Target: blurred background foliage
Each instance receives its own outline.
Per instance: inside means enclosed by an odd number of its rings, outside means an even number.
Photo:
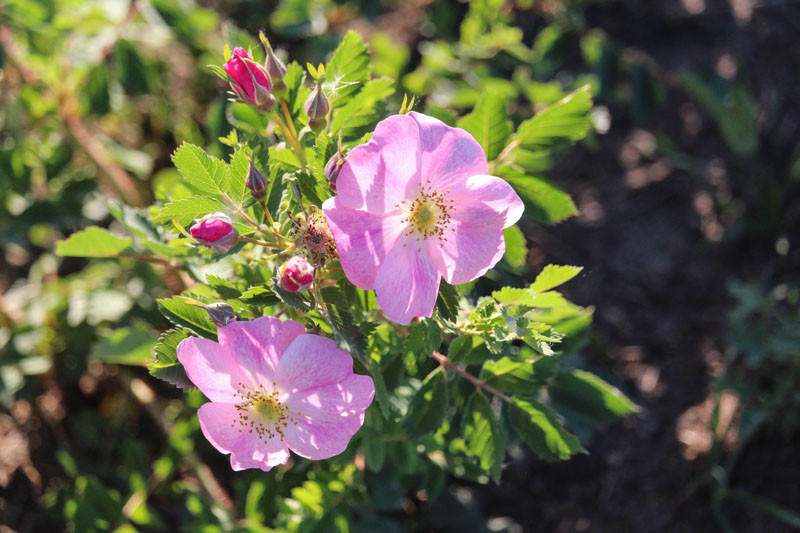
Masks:
[[[0,523],[18,531],[160,531],[164,530],[331,531],[781,531],[800,526],[798,437],[800,433],[798,271],[800,157],[796,36],[800,11],[784,2],[665,1],[646,6],[621,0],[476,0],[350,1],[162,0],[0,0],[0,450]],[[452,124],[487,92],[486,109],[505,103],[515,125],[586,84],[596,103],[588,136],[573,153],[517,150],[512,159],[535,179],[523,193],[533,216],[512,239],[528,251],[510,259],[516,276],[530,280],[547,261],[587,266],[569,295],[581,305],[596,305],[596,328],[577,337],[568,363],[573,367],[587,366],[631,395],[645,409],[622,426],[592,433],[577,414],[567,419],[592,454],[549,466],[517,449],[500,486],[449,479],[442,469],[419,469],[416,450],[393,444],[373,446],[380,435],[364,435],[363,445],[324,465],[302,462],[270,473],[234,473],[200,436],[195,411],[204,399],[196,392],[185,395],[117,362],[149,362],[158,333],[168,328],[154,301],[182,290],[184,279],[128,259],[119,263],[54,257],[55,241],[89,224],[144,228],[108,198],[143,207],[179,182],[168,156],[184,140],[221,155],[230,150],[219,138],[254,121],[245,108],[226,102],[223,85],[205,65],[221,63],[222,44],[253,46],[258,29],[264,29],[279,52],[315,64],[327,60],[346,29],[356,29],[370,45],[375,73],[397,80],[396,93],[423,96],[416,108]],[[493,169],[519,188],[522,184],[511,165]]]

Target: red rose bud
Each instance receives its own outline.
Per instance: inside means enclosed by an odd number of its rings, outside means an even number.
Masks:
[[[314,269],[305,259],[300,256],[294,256],[283,264],[280,270],[280,284],[286,290],[293,293],[305,291],[312,285],[314,278]]]
[[[329,188],[333,193],[337,193],[336,182],[342,166],[344,164],[345,158],[341,152],[337,152],[331,157],[325,165],[323,171],[324,175],[328,182]]]
[[[200,244],[218,253],[225,253],[238,242],[238,233],[234,227],[231,218],[221,212],[217,212],[206,215],[197,223],[190,227],[190,232],[193,238]]]
[[[265,112],[270,110],[275,105],[275,99],[270,93],[272,85],[269,75],[263,66],[256,63],[242,47],[236,47],[228,61],[224,65],[224,70],[232,80],[231,87],[241,100],[251,106]]]
[[[327,126],[327,115],[330,109],[330,104],[320,84],[318,82],[304,103],[304,107],[309,119],[309,125],[312,131],[318,132]]]
[[[266,186],[267,184],[265,176],[258,170],[253,161],[250,161],[249,171],[247,176],[245,186],[251,191],[253,198],[259,201],[264,199],[266,196]]]

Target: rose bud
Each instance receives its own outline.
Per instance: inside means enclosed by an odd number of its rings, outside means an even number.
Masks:
[[[249,169],[245,184],[250,191],[254,199],[260,201],[266,197],[266,186],[267,184],[265,176],[258,170],[253,161],[250,161]]]
[[[305,291],[312,285],[314,278],[314,269],[305,259],[300,256],[293,256],[282,265],[280,269],[280,284],[286,290],[293,293]]]
[[[309,119],[309,126],[313,132],[318,132],[327,126],[327,115],[330,109],[330,104],[321,86],[318,82],[304,103],[304,107]]]
[[[329,187],[332,192],[336,194],[336,182],[342,167],[345,161],[345,157],[342,153],[337,151],[328,161],[325,165],[323,171],[324,175],[328,182]]]
[[[238,233],[234,227],[231,218],[221,212],[217,212],[206,215],[197,223],[190,227],[190,232],[193,238],[200,244],[218,253],[225,253],[238,242]]]
[[[283,62],[277,57],[269,43],[269,41],[261,34],[263,44],[266,50],[265,68],[273,84],[272,92],[279,93],[285,89],[285,83],[283,82],[283,78],[287,70]]]
[[[218,327],[224,327],[229,323],[237,319],[237,317],[231,305],[224,302],[218,302],[203,306],[211,321]]]
[[[268,111],[275,105],[275,99],[270,93],[272,85],[269,75],[264,67],[256,63],[242,47],[236,47],[228,61],[224,65],[224,69],[232,81],[230,86],[243,102],[264,112]]]

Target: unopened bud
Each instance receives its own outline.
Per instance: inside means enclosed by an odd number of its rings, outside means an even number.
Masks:
[[[237,319],[237,317],[231,305],[224,302],[218,302],[203,306],[211,321],[218,327],[223,327]]]
[[[293,293],[305,291],[313,285],[314,277],[314,269],[302,256],[293,256],[282,265],[280,269],[280,284],[286,290]]]
[[[337,151],[328,161],[325,165],[323,171],[324,175],[327,180],[330,189],[333,193],[337,193],[336,184],[341,168],[345,161],[345,157],[342,153]]]
[[[251,191],[253,198],[259,201],[264,199],[266,196],[266,186],[267,184],[265,176],[258,170],[253,161],[250,161],[249,169],[245,184],[247,188]]]
[[[283,80],[287,70],[285,65],[281,61],[274,52],[271,46],[266,46],[266,53],[265,68],[273,83],[273,92],[280,92],[284,90],[286,86]]]
[[[304,107],[309,119],[309,125],[312,131],[318,132],[327,126],[327,115],[330,109],[330,105],[327,97],[322,89],[321,84],[317,83],[305,102]]]
[[[262,111],[267,112],[275,106],[275,98],[271,95],[272,85],[270,77],[265,68],[255,62],[243,48],[237,47],[227,62],[222,66],[231,80],[231,88],[243,102]]]
[[[204,216],[199,222],[190,227],[190,232],[192,237],[200,244],[218,253],[225,253],[238,242],[238,233],[234,227],[231,218],[221,212],[216,212]]]

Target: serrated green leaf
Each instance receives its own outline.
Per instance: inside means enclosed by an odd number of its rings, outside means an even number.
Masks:
[[[235,287],[228,281],[218,276],[212,275],[208,275],[206,278],[206,282],[217,291],[221,298],[226,299],[236,299],[242,297],[242,292]]]
[[[336,142],[325,132],[320,132],[316,139],[313,153],[313,157],[309,161],[309,166],[316,181],[323,184],[327,181],[324,174],[324,168],[329,159],[336,153]]]
[[[527,253],[526,240],[524,235],[518,226],[513,225],[503,230],[504,239],[506,248],[503,258],[504,264],[514,273],[521,276],[526,271],[527,263]]]
[[[188,328],[194,332],[207,338],[216,339],[217,328],[210,320],[206,312],[202,307],[189,303],[183,297],[175,296],[177,297],[158,299],[156,302],[161,313],[169,320],[178,326]]]
[[[228,193],[235,205],[242,206],[250,196],[246,186],[246,179],[249,172],[249,167],[250,159],[247,151],[242,149],[238,149],[231,158],[229,175],[230,179]]]
[[[536,375],[533,363],[525,361],[517,361],[504,357],[496,361],[489,360],[485,362],[480,374],[480,379],[488,385],[504,392],[515,394],[532,395],[540,387],[546,384],[546,380]]]
[[[153,219],[155,223],[164,224],[171,224],[172,220],[176,220],[182,226],[188,226],[195,220],[207,214],[216,212],[225,209],[224,205],[217,200],[209,197],[201,196],[193,196],[193,197],[170,202],[160,209]]]
[[[152,351],[157,342],[154,336],[145,328],[141,326],[130,328],[123,328],[113,331],[110,336],[103,338],[93,345],[90,356],[101,360],[107,363],[129,365],[144,366],[152,361]]]
[[[506,105],[506,99],[494,93],[485,91],[481,96],[472,112],[459,120],[458,127],[465,129],[475,138],[484,150],[489,161],[494,160],[506,146],[513,126],[507,116]]]
[[[477,364],[481,364],[492,358],[492,354],[487,347],[484,339],[476,335],[466,335],[454,339],[451,343],[448,352],[448,358],[454,363]]]
[[[529,288],[517,288],[505,287],[500,290],[492,292],[492,297],[496,299],[500,304],[507,305],[519,305],[537,308],[560,307],[568,304],[567,300],[559,293],[555,291],[549,291],[540,293],[536,293]]]
[[[460,298],[457,289],[442,279],[440,285],[436,305],[439,315],[444,319],[451,322],[455,322],[458,317],[459,301]]]
[[[330,61],[326,66],[326,80],[331,84],[332,92],[335,96],[332,103],[334,107],[341,105],[347,101],[347,96],[352,94],[359,90],[361,84],[367,80],[370,74],[370,58],[368,48],[359,34],[351,30],[344,37],[335,51]]]
[[[367,81],[361,90],[342,107],[334,111],[331,126],[331,132],[335,137],[342,129],[344,135],[349,138],[352,130],[370,125],[378,120],[377,105],[393,94],[395,90],[393,81],[385,78],[381,78]]]
[[[281,301],[268,286],[262,285],[260,286],[254,286],[244,291],[240,297],[241,300],[248,304],[264,306],[271,306],[281,302]]]
[[[364,449],[364,455],[368,468],[373,472],[379,472],[382,468],[384,464],[386,456],[386,447],[380,435],[371,430],[364,431],[364,436],[362,441]]]
[[[548,181],[539,177],[527,175],[509,166],[503,166],[495,169],[494,174],[506,180],[514,189],[523,201],[525,208],[523,215],[526,219],[545,224],[555,224],[579,213],[570,195]]]
[[[369,360],[368,333],[372,330],[363,324],[356,324],[351,313],[346,308],[328,304],[325,304],[330,320],[330,324],[340,348],[350,353],[367,368],[369,367]]]
[[[441,425],[444,420],[449,401],[447,383],[440,366],[429,374],[411,399],[406,416],[403,420],[403,424],[409,434],[415,436],[435,432]]]
[[[173,163],[180,173],[186,180],[188,184],[202,194],[207,194],[213,197],[220,197],[230,190],[230,170],[226,163],[208,154],[200,147],[185,142],[177,148],[172,157]]]
[[[107,230],[96,226],[90,226],[83,230],[73,234],[65,240],[56,243],[56,255],[64,257],[68,256],[75,257],[117,257],[124,251],[131,247],[133,243],[131,238],[125,238],[117,237]]]
[[[569,372],[563,372],[556,375],[548,389],[549,394],[557,408],[564,408],[593,425],[603,425],[608,424],[623,416],[638,411],[638,407],[632,402],[619,390],[593,374],[579,370],[574,370]]]
[[[513,398],[509,410],[509,420],[512,426],[538,457],[546,461],[565,460],[578,453],[587,453],[576,437],[565,429],[555,413],[548,407],[535,400],[518,398]]]
[[[576,90],[565,97],[561,100],[539,112],[533,117],[521,123],[514,136],[514,140],[520,147],[514,151],[523,150],[549,150],[579,140],[586,136],[591,125],[590,115],[592,104],[591,88],[587,85]]]
[[[195,388],[194,384],[189,380],[184,369],[177,358],[177,347],[181,341],[189,337],[188,331],[180,329],[172,329],[164,333],[160,336],[154,349],[156,360],[147,366],[151,375],[155,377],[166,381],[184,390],[190,390]]]
[[[368,367],[374,383],[375,391],[375,396],[376,402],[384,418],[390,419],[391,415],[391,402],[382,372],[380,364],[375,360],[370,358],[368,362]]]
[[[490,473],[495,482],[499,483],[502,470],[502,466],[505,455],[507,437],[504,429],[493,413],[490,403],[484,395],[477,391],[471,395],[465,409],[462,421],[462,432],[466,445],[466,451],[468,455],[478,458],[482,469]]]
[[[538,293],[544,292],[559,286],[568,281],[580,273],[583,269],[583,267],[563,265],[553,265],[552,264],[544,267],[530,287],[530,289]]]
[[[273,279],[270,286],[273,293],[283,302],[304,312],[311,311],[315,307],[307,292],[289,292],[281,287],[276,279]]]

